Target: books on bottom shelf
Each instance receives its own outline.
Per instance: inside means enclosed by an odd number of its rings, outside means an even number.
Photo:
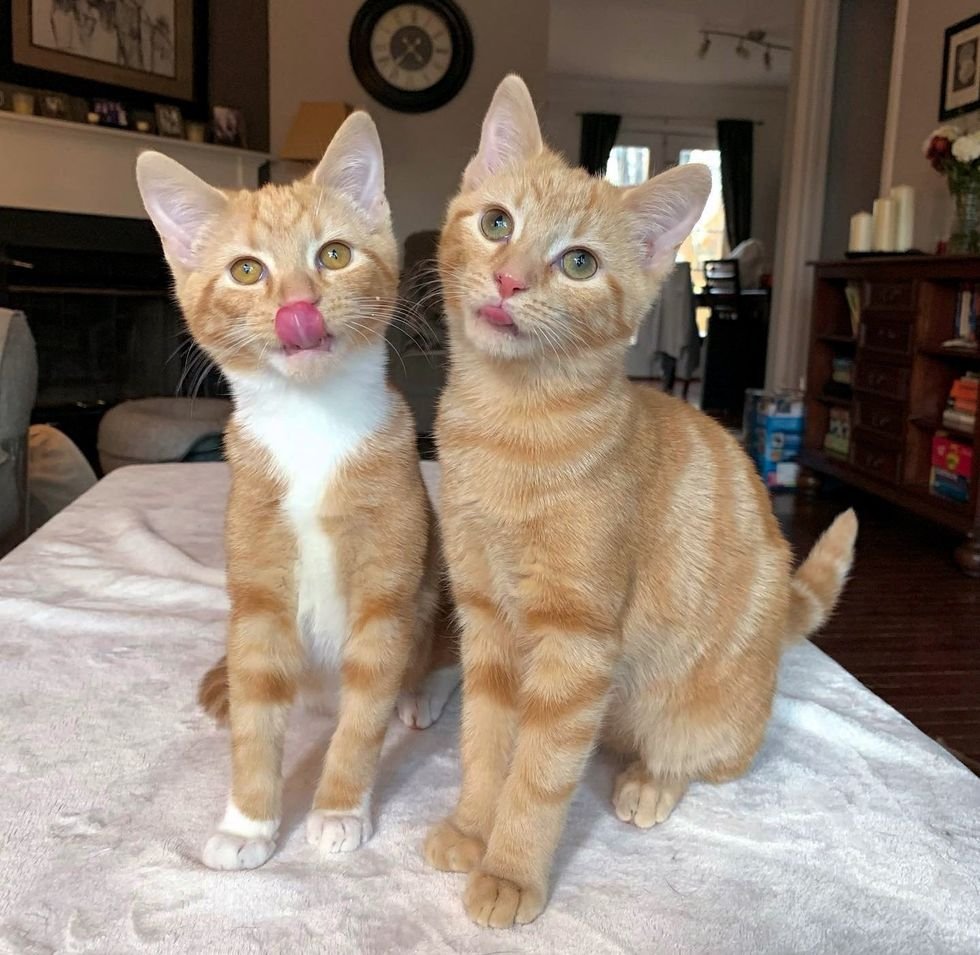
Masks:
[[[932,494],[961,503],[969,502],[973,462],[973,448],[942,432],[938,432],[933,436],[930,478],[930,490]]]

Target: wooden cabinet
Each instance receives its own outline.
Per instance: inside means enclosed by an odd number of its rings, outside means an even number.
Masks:
[[[947,430],[951,436],[980,450],[980,414],[972,433],[942,428],[942,414],[952,383],[967,370],[980,370],[980,351],[943,348],[942,343],[952,338],[958,297],[963,283],[980,284],[980,256],[903,256],[816,263],[806,397],[807,419],[801,463],[811,471],[829,475],[865,489],[967,535],[955,558],[965,573],[980,577],[980,462],[975,454],[969,502],[960,503],[932,494],[929,487],[932,439],[937,430]],[[825,450],[824,443],[833,408],[846,408],[850,416],[850,444],[846,455]],[[834,359],[845,357],[853,359],[851,387],[843,387],[833,380]],[[857,305],[857,327],[851,305]]]

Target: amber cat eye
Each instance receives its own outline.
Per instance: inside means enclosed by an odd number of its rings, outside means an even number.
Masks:
[[[244,257],[235,261],[229,268],[229,272],[234,281],[243,285],[252,285],[256,283],[264,276],[265,266],[256,258]]]
[[[596,257],[587,250],[579,248],[566,251],[561,258],[561,269],[571,279],[582,280],[590,278],[597,272],[598,264]]]
[[[323,245],[317,255],[318,264],[326,269],[337,270],[345,267],[351,262],[351,248],[344,243],[333,241]]]
[[[493,208],[484,213],[481,219],[481,230],[485,236],[492,241],[498,241],[509,237],[513,231],[513,221],[507,212],[498,208]]]

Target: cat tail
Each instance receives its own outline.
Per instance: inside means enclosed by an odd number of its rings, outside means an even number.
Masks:
[[[227,724],[229,709],[229,690],[227,660],[224,656],[206,672],[199,685],[197,698],[200,706],[220,724]]]
[[[858,520],[852,508],[837,517],[830,527],[824,532],[792,578],[789,614],[785,642],[793,643],[804,639],[824,625],[831,613],[841,593],[852,565],[858,528]]]

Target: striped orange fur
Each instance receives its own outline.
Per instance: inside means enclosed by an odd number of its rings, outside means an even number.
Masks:
[[[164,157],[145,153],[137,172],[146,207],[160,232],[189,329],[199,345],[220,365],[232,388],[235,406],[225,443],[233,478],[225,528],[230,613],[226,656],[204,678],[199,693],[203,707],[231,725],[232,785],[226,814],[204,849],[204,863],[216,869],[238,869],[259,866],[273,853],[281,813],[283,744],[288,710],[299,690],[322,692],[322,672],[339,672],[339,716],[307,825],[308,839],[322,852],[354,850],[372,834],[370,795],[386,729],[395,706],[406,723],[423,728],[438,716],[456,681],[448,628],[438,609],[438,541],[417,458],[414,423],[404,399],[386,383],[385,329],[392,318],[396,296],[397,253],[386,200],[380,146],[372,120],[361,112],[348,118],[312,175],[294,184],[224,194]],[[278,334],[280,312],[298,302],[321,323],[321,340],[295,346]],[[349,250],[348,260],[332,268],[321,257],[326,244],[339,242]],[[232,266],[244,257],[258,264],[239,282]]]
[[[479,924],[502,927],[533,920],[545,906],[552,858],[570,799],[593,747],[600,739],[623,755],[623,770],[614,784],[613,803],[617,817],[644,829],[666,819],[692,780],[725,781],[747,770],[760,744],[770,711],[782,645],[822,622],[836,601],[851,561],[857,526],[853,513],[840,517],[793,579],[790,558],[759,477],[733,438],[694,408],[624,378],[624,353],[682,242],[701,212],[710,183],[704,167],[680,168],[627,191],[570,167],[543,146],[529,93],[516,76],[501,83],[484,123],[481,146],[449,208],[440,246],[440,267],[451,332],[452,368],[437,423],[443,473],[442,534],[462,630],[463,691],[462,786],[456,811],[429,833],[424,853],[437,868],[470,872],[464,906]],[[599,264],[594,274],[580,280],[561,271],[568,249],[587,249]],[[488,238],[481,221],[492,210],[491,226],[511,229],[502,239]]]

